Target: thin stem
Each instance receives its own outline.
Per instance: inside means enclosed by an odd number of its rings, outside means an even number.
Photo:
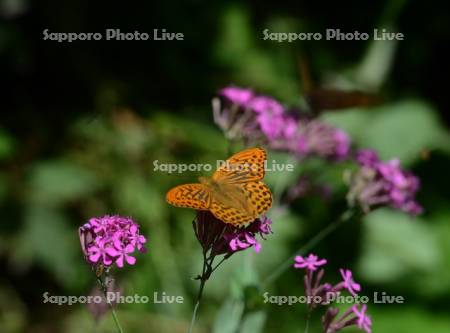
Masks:
[[[293,261],[297,255],[301,255],[315,247],[321,241],[334,231],[345,222],[349,220],[355,213],[351,210],[347,210],[341,215],[339,219],[330,224],[323,229],[305,244],[296,251],[271,273],[262,283],[263,287],[273,282],[277,279],[288,269],[292,266]]]
[[[226,256],[225,256],[212,268],[211,273],[213,273],[225,260],[229,258],[229,255],[228,257]]]
[[[304,333],[308,333],[309,331],[309,326],[311,314],[311,309],[309,308],[307,312],[306,319],[305,328]]]
[[[192,333],[195,325],[197,314],[198,309],[200,305],[200,302],[202,298],[204,288],[207,280],[212,272],[211,267],[211,265],[214,259],[214,257],[210,258],[207,258],[206,253],[206,251],[203,251],[203,263],[202,274],[200,277],[200,284],[198,293],[195,306],[193,311],[190,325],[188,331],[188,333]]]
[[[111,313],[117,329],[119,333],[124,333],[112,304],[108,299],[107,292],[107,287],[103,281],[102,282],[101,278],[97,278],[98,283],[99,283],[104,296],[107,303],[111,311]]]
[[[115,324],[117,328],[120,333],[123,333],[123,330],[121,326],[117,316],[113,307],[111,303],[109,303],[111,311],[112,316],[114,320]]]
[[[208,250],[203,250],[203,264],[202,273],[200,277],[198,278],[200,281],[199,291],[197,297],[196,303],[192,315],[191,322],[189,328],[188,333],[192,333],[195,325],[198,309],[200,305],[200,302],[202,298],[203,292],[206,282],[214,271],[229,257],[224,256],[213,268],[213,263],[215,259],[215,255],[211,249],[211,251],[208,257],[207,255]],[[225,226],[220,234],[214,241],[214,243],[221,239],[226,231],[228,226]]]
[[[206,281],[205,279],[201,279],[200,284],[199,290],[196,303],[192,314],[191,322],[189,328],[188,333],[192,333],[194,328],[196,319],[197,313],[200,303],[203,293],[204,288]]]

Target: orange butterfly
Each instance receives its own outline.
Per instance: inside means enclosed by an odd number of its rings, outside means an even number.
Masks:
[[[261,181],[264,176],[264,164],[267,155],[264,149],[260,148],[250,148],[236,154],[231,157],[215,172],[211,178],[205,177],[199,177],[199,183],[187,184],[181,185],[173,188],[166,194],[166,199],[169,204],[179,207],[192,208],[199,210],[210,210],[214,216],[224,222],[237,226],[243,226],[247,225],[269,209],[272,204],[272,195],[268,186]]]

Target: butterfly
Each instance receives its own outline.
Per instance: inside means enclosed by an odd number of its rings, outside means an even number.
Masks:
[[[170,204],[178,207],[191,208],[198,210],[209,210],[215,217],[224,222],[238,227],[245,226],[267,211],[272,206],[272,195],[268,186],[262,182],[265,173],[264,166],[267,155],[264,149],[260,148],[252,148],[241,151],[232,156],[222,165],[217,170],[210,178],[206,177],[199,177],[199,183],[187,184],[177,186],[168,191],[166,197],[166,201]]]

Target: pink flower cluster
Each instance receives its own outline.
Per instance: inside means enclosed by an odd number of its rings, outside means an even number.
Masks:
[[[79,228],[79,235],[82,249],[86,259],[92,266],[101,265],[109,267],[115,264],[120,268],[123,267],[125,262],[131,265],[135,264],[136,258],[131,255],[137,248],[141,252],[145,252],[145,248],[146,238],[139,233],[139,225],[130,218],[118,216],[112,216],[106,215],[98,218],[96,217],[91,218],[88,223]]]
[[[247,141],[254,143],[261,141],[275,150],[287,151],[299,157],[305,157],[312,155],[338,160],[346,158],[349,154],[350,148],[350,138],[344,131],[335,128],[321,121],[302,117],[286,110],[281,103],[270,97],[255,94],[252,90],[236,87],[226,87],[219,92],[220,101],[216,99],[213,108],[215,122],[223,129],[229,138],[240,137]]]
[[[255,236],[259,234],[262,239],[265,239],[265,235],[272,233],[271,226],[272,221],[264,215],[262,217],[254,221],[249,227],[242,229],[238,229],[232,230],[224,235],[224,239],[228,242],[229,250],[233,252],[241,251],[250,247],[253,247],[256,253],[260,253],[262,246],[257,240]]]
[[[360,284],[354,281],[352,272],[347,269],[340,269],[342,281],[334,286],[328,283],[322,283],[322,279],[324,275],[324,269],[317,270],[322,266],[326,265],[327,260],[323,259],[319,259],[317,255],[310,254],[306,257],[296,256],[294,266],[296,268],[305,269],[304,283],[307,299],[312,301],[307,304],[312,310],[319,305],[327,306],[330,305],[330,300],[332,295],[337,295],[344,290],[356,297],[361,290]],[[346,327],[354,325],[363,330],[367,333],[371,333],[371,329],[372,323],[370,317],[366,314],[367,307],[364,303],[361,307],[358,303],[349,308],[338,318],[339,309],[332,306],[328,307],[322,319],[323,329],[324,333],[334,333],[339,331]],[[319,302],[313,300],[321,300]]]
[[[307,257],[297,256],[295,258],[294,268],[305,268],[310,271],[315,271],[321,266],[325,265],[328,261],[325,259],[321,259],[319,260],[317,255],[311,254]]]
[[[375,206],[388,205],[392,207],[414,215],[420,214],[423,209],[415,200],[415,196],[420,186],[419,179],[410,172],[403,170],[400,166],[400,162],[397,158],[386,162],[380,160],[376,151],[366,149],[357,152],[356,160],[362,168],[353,176],[349,197],[351,203],[358,202],[366,211]]]
[[[194,230],[197,238],[205,251],[211,250],[213,255],[219,255],[224,254],[229,257],[236,252],[244,250],[252,247],[258,254],[262,247],[257,238],[258,234],[263,240],[267,234],[272,233],[271,226],[272,221],[268,217],[264,216],[256,219],[246,227],[240,228],[227,224],[216,218],[208,211],[197,211],[197,217],[193,224]]]

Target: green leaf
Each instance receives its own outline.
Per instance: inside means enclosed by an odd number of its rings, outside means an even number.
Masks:
[[[440,258],[440,262],[436,265],[434,270],[429,272],[425,275],[419,276],[416,281],[418,289],[422,296],[428,298],[438,297],[439,298],[446,294],[450,294],[450,265],[448,265],[448,258],[450,258],[450,224],[448,223],[450,220],[450,211],[444,209],[442,212],[434,213],[432,219],[428,223],[432,224],[436,237],[436,244],[439,248]]]
[[[13,137],[8,134],[8,133],[1,129],[0,130],[0,160],[3,159],[7,158],[13,154],[14,150],[14,144]]]
[[[409,164],[420,156],[420,152],[424,149],[430,149],[439,148],[444,142],[448,142],[448,136],[444,131],[440,124],[434,109],[430,106],[422,102],[416,101],[406,101],[381,107],[369,126],[368,125],[366,133],[361,139],[361,144],[367,147],[371,147],[377,149],[382,157],[386,159],[397,157],[401,159],[403,163]]]
[[[355,76],[355,80],[362,84],[364,86],[376,90],[384,83],[392,66],[396,49],[397,49],[398,41],[383,40],[385,41],[372,41],[361,63],[356,70]]]
[[[244,304],[241,300],[237,300],[227,299],[223,304],[216,317],[213,327],[212,332],[215,333],[234,333],[237,331],[243,312],[244,308]]]
[[[25,227],[19,239],[16,248],[19,250],[14,255],[14,259],[19,266],[24,263],[36,261],[45,267],[49,271],[53,273],[55,277],[62,285],[71,286],[78,284],[77,277],[77,270],[76,260],[84,261],[81,250],[78,243],[78,234],[76,229],[69,229],[68,222],[62,213],[56,210],[41,206],[30,206],[25,213]]]
[[[24,332],[26,329],[26,309],[25,305],[15,289],[7,283],[3,282],[0,286],[0,327],[2,327],[2,333],[15,333]]]
[[[50,160],[38,164],[32,168],[30,175],[30,198],[32,202],[42,204],[58,205],[73,200],[79,199],[92,193],[99,185],[95,175],[90,171],[78,165],[61,160]]]
[[[325,113],[321,118],[325,121],[333,125],[346,131],[350,136],[353,142],[360,145],[360,139],[364,136],[366,129],[366,125],[371,123],[373,109],[369,111],[367,109],[359,108],[352,108],[347,110],[339,112],[329,113]]]
[[[190,119],[183,117],[171,115],[167,113],[159,112],[152,119],[152,121],[159,134],[162,136],[161,141],[176,138],[190,144],[195,148],[199,148],[205,151],[213,152],[220,151],[225,152],[227,147],[227,142],[219,129],[209,125],[207,125],[194,119]]]
[[[359,263],[359,268],[360,274],[370,281],[380,283],[393,281],[405,274],[414,272],[421,273],[433,270],[440,260],[439,252],[436,241],[432,228],[419,218],[412,218],[406,214],[388,209],[380,209],[369,214],[364,221],[365,227],[362,254]]]
[[[231,77],[231,83],[251,86],[289,101],[297,101],[300,90],[296,73],[296,64],[292,60],[291,48],[281,48],[275,43],[262,49],[255,42],[255,33],[263,37],[262,30],[254,30],[249,12],[244,5],[231,4],[222,14],[220,28],[214,53],[217,61],[227,67]],[[284,18],[267,23],[268,28],[278,32],[280,28],[289,31],[296,31],[296,26],[290,23],[297,21]]]
[[[373,306],[369,309],[369,313],[372,317],[373,327],[373,332],[391,332],[400,333],[423,332],[444,333],[448,333],[450,325],[450,320],[448,315],[435,313],[426,311],[420,308],[404,307],[396,309],[382,309]]]
[[[8,191],[8,184],[6,174],[0,172],[0,202],[2,202],[6,196]]]
[[[429,105],[423,102],[415,100],[410,100],[381,106],[364,111],[355,109],[340,113],[326,115],[324,119],[349,132],[354,142],[360,147],[376,149],[380,154],[382,159],[400,158],[403,164],[408,165],[418,158],[423,149],[443,149],[448,151],[449,136],[439,122],[436,111]]]
[[[139,219],[143,219],[148,221],[152,220],[157,221],[161,220],[166,210],[164,199],[164,197],[155,187],[155,186],[144,178],[136,174],[130,174],[122,177],[118,177],[113,196],[117,206],[124,210],[127,214],[131,214]]]
[[[255,312],[251,312],[245,315],[242,321],[241,327],[239,331],[239,333],[256,333],[263,332],[264,326],[267,316],[267,314],[263,311],[257,311]]]
[[[293,214],[288,210],[281,211],[281,207],[273,207],[269,212],[268,217],[272,219],[272,228],[273,234],[268,235],[266,240],[261,240],[262,249],[258,255],[254,255],[255,260],[256,270],[260,273],[262,280],[271,274],[274,269],[280,265],[283,260],[291,255],[292,249],[289,249],[289,245],[293,240],[298,238],[304,230],[306,221],[299,216]],[[299,248],[302,244],[298,244]]]

